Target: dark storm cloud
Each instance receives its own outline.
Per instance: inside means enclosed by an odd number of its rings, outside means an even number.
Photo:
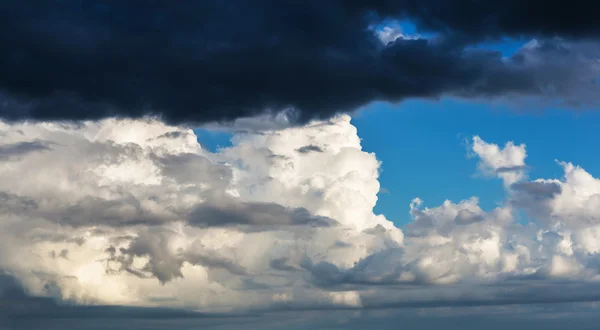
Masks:
[[[287,257],[283,257],[279,258],[273,259],[269,262],[270,267],[275,270],[286,271],[294,271],[298,270],[298,268],[288,264],[289,258]]]
[[[272,0],[242,1],[179,1],[176,5],[168,1],[45,1],[34,5],[18,0],[0,2],[0,117],[13,120],[93,119],[111,116],[139,117],[145,114],[159,114],[169,122],[203,122],[228,120],[291,107],[300,111],[299,121],[351,110],[375,100],[396,101],[416,97],[434,98],[448,94],[464,97],[489,97],[509,95],[543,95],[580,100],[582,91],[595,102],[597,88],[589,72],[590,61],[581,60],[581,52],[575,48],[538,47],[504,62],[498,52],[466,50],[465,46],[487,39],[507,36],[544,39],[560,36],[578,41],[598,37],[600,25],[595,14],[599,5],[592,1],[517,1],[437,1],[433,0],[363,1],[278,1]],[[410,18],[423,31],[436,32],[436,40],[399,40],[385,48],[368,27],[387,18]],[[525,60],[532,54],[538,59],[533,62]]]
[[[443,1],[437,0],[350,0],[345,2],[355,10],[373,10],[384,16],[411,18],[422,30],[435,31],[445,31],[455,36],[460,36],[467,41],[481,40],[485,38],[499,38],[505,36],[529,36],[552,37],[557,36],[575,38],[597,37],[600,33],[600,24],[595,17],[594,12],[600,9],[600,4],[584,0],[577,0],[568,2],[557,0],[532,0],[528,1],[510,0],[490,0],[486,1],[468,0]]]

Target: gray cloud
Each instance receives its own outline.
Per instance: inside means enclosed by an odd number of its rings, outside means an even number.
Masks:
[[[338,224],[335,220],[325,217],[312,215],[309,211],[304,208],[288,208],[278,204],[274,203],[240,202],[225,198],[217,201],[209,201],[198,206],[191,214],[188,220],[191,225],[201,227],[254,226],[268,228],[286,226],[299,226],[330,227]]]
[[[5,145],[0,145],[0,160],[5,160],[17,157],[23,156],[30,153],[42,151],[46,151],[51,149],[49,142],[39,141],[30,141],[28,142],[21,142]]]
[[[496,173],[500,174],[501,173],[505,173],[522,171],[527,169],[527,166],[523,165],[524,166],[517,166],[501,167],[497,169],[496,168]]]
[[[435,229],[435,219],[419,210],[415,209],[416,210],[412,210],[414,220],[410,223],[405,226],[404,231],[405,235],[410,237],[414,237],[425,236]]]
[[[510,203],[515,206],[523,209],[533,216],[539,217],[547,220],[551,217],[547,216],[552,213],[552,200],[562,192],[562,187],[559,183],[555,182],[531,181],[533,182],[520,182],[511,185],[511,192]]]
[[[174,180],[179,183],[193,182],[199,178],[198,174],[202,172],[202,178],[215,190],[219,192],[226,186],[231,177],[231,170],[225,166],[213,162],[201,155],[186,153],[181,154],[160,156],[153,156],[153,158],[160,167],[164,175]]]
[[[475,213],[466,209],[460,210],[455,219],[455,222],[460,225],[465,225],[474,223],[479,222],[484,220],[484,216]]]
[[[218,250],[211,251],[198,247],[188,250],[180,250],[174,251],[170,249],[171,239],[177,234],[163,229],[152,229],[143,232],[138,236],[131,239],[127,247],[118,248],[111,246],[106,249],[108,257],[102,261],[106,262],[108,274],[116,275],[125,272],[144,279],[155,278],[164,284],[178,278],[183,278],[182,268],[185,263],[203,266],[210,272],[217,270],[224,270],[236,276],[248,276],[246,269],[234,261],[224,256]],[[134,266],[134,257],[147,257],[148,261],[140,268]]]
[[[0,191],[0,210],[9,213],[18,213],[26,211],[34,210],[38,208],[38,204],[32,199],[14,194],[2,191]]]
[[[161,224],[173,219],[166,218],[143,210],[140,201],[131,195],[127,195],[120,199],[113,199],[109,200],[91,196],[87,196],[79,200],[75,203],[64,207],[59,207],[49,212],[38,213],[48,219],[52,219],[59,223],[76,227],[93,225],[117,227],[120,226],[149,225],[149,226]]]
[[[63,249],[59,252],[57,252],[53,250],[51,251],[50,256],[53,258],[61,258],[67,260],[68,260],[68,256],[69,250],[67,249]]]
[[[323,152],[323,149],[320,147],[316,145],[307,145],[297,149],[297,152],[305,154],[307,153],[314,152]]]
[[[555,182],[540,182],[534,181],[532,182],[523,182],[512,184],[511,187],[514,191],[525,193],[534,198],[550,198],[562,192],[562,188],[561,185]]]
[[[156,138],[176,139],[179,138],[185,134],[179,131],[172,131],[174,132],[169,132],[161,135]]]
[[[177,278],[182,278],[181,269],[185,260],[179,253],[173,253],[169,248],[169,242],[170,233],[162,230],[151,230],[143,232],[131,242],[127,248],[120,248],[121,255],[116,256],[116,249],[111,247],[107,251],[111,256],[110,261],[116,261],[120,263],[120,269],[125,270],[139,277],[145,278],[149,274],[158,279],[161,283],[165,283]],[[140,269],[133,269],[133,257],[137,257],[144,256],[149,258],[148,262]]]
[[[197,264],[201,265],[210,269],[222,269],[227,271],[234,275],[243,276],[248,275],[246,269],[233,261],[223,257],[219,256],[217,252],[211,252],[202,254],[195,251],[189,253],[185,255],[185,260],[190,263],[195,265]]]
[[[282,257],[280,258],[273,259],[269,262],[269,266],[273,269],[275,270],[286,271],[295,271],[299,269],[288,263],[290,258],[286,257]]]

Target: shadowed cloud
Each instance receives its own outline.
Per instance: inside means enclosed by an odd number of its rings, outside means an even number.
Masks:
[[[230,199],[222,200],[204,203],[197,207],[190,216],[188,222],[192,225],[200,227],[213,227],[244,226],[262,227],[297,226],[331,227],[338,224],[335,220],[325,217],[312,215],[309,211],[304,208],[288,208],[278,204],[274,203],[240,202]]]
[[[4,145],[0,145],[0,160],[6,160],[15,157],[23,156],[30,153],[41,151],[46,151],[51,149],[48,143],[41,141],[30,141],[28,142],[21,142],[12,144]]]

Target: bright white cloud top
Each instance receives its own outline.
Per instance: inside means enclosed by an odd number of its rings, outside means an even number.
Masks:
[[[477,197],[455,203],[449,201],[429,209],[417,197],[410,206],[411,221],[402,231],[384,216],[373,213],[379,189],[377,156],[361,150],[360,140],[347,115],[301,127],[234,135],[232,146],[213,153],[200,148],[192,129],[168,126],[156,120],[107,120],[70,126],[55,123],[21,124],[0,123],[0,270],[18,278],[31,295],[49,296],[78,303],[177,307],[212,312],[282,309],[341,308],[372,308],[390,306],[429,306],[449,304],[490,304],[592,300],[599,296],[600,234],[600,180],[573,164],[560,162],[565,174],[563,178],[528,181],[526,173],[526,146],[508,143],[502,148],[475,136],[470,149],[480,160],[479,170],[502,179],[508,192],[506,202],[490,212],[480,209]],[[521,213],[527,214],[528,223],[522,220]]]

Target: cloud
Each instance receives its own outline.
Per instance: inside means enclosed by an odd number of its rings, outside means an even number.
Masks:
[[[34,200],[26,198],[13,194],[5,192],[0,192],[0,206],[3,212],[10,213],[16,213],[20,214],[22,212],[27,210],[36,209],[38,206]]]
[[[216,203],[204,203],[194,210],[190,216],[189,221],[191,225],[202,227],[219,226],[229,226],[236,225],[257,227],[306,226],[326,227],[337,225],[336,221],[325,217],[313,216],[306,208],[298,208],[290,209],[274,203],[238,203],[225,199]]]
[[[454,221],[458,224],[463,224],[465,225],[485,220],[482,216],[466,209],[461,209],[458,213]]]
[[[225,4],[215,0],[169,6],[136,2],[103,2],[77,3],[48,1],[32,12],[20,1],[4,1],[0,9],[0,41],[7,50],[0,55],[2,78],[0,82],[0,117],[12,120],[95,120],[114,116],[140,118],[146,115],[157,115],[171,123],[190,123],[244,120],[260,114],[270,115],[291,109],[290,122],[302,123],[356,109],[373,101],[399,102],[408,98],[437,98],[449,95],[470,98],[494,98],[527,96],[588,106],[597,106],[598,46],[596,40],[600,32],[593,13],[597,7],[589,2],[567,8],[535,0],[525,6],[516,1],[488,1],[484,3],[440,4],[436,1],[334,1],[325,5],[313,1],[294,3],[260,0],[250,5],[242,0]],[[497,51],[475,50],[468,47],[487,40],[497,40],[504,36],[537,41],[506,60]],[[368,29],[374,24],[382,24],[387,18],[413,21],[418,31],[434,34],[434,38],[395,38],[398,34],[387,27],[378,32]],[[386,46],[381,44],[382,33],[385,40],[395,40]]]
[[[511,189],[517,192],[522,192],[535,198],[551,198],[558,194],[562,193],[562,188],[560,184],[556,182],[539,180],[540,181],[524,182],[515,183],[511,185]]]
[[[591,21],[592,16],[584,12],[586,6],[582,3],[566,8],[563,4],[556,2],[549,3],[539,0],[532,1],[523,6],[517,0],[501,1],[491,1],[483,3],[469,2],[459,6],[449,3],[441,4],[434,0],[418,1],[382,1],[365,2],[355,1],[355,5],[361,8],[372,8],[384,14],[392,14],[396,12],[402,12],[407,16],[415,19],[417,26],[422,28],[436,31],[445,28],[471,40],[486,37],[495,37],[536,34],[550,37],[558,35],[565,37],[581,38],[595,36],[600,31],[600,27]],[[505,13],[515,13],[514,17],[508,17]],[[545,4],[544,11],[538,10]],[[564,17],[561,22],[560,17]]]
[[[10,161],[14,166],[2,167],[0,200],[2,236],[0,266],[18,279],[31,295],[81,303],[198,308],[220,311],[276,304],[271,296],[282,293],[287,281],[303,281],[302,260],[328,260],[341,267],[390,244],[402,244],[402,232],[383,216],[372,213],[379,187],[377,180],[379,163],[374,155],[362,151],[359,139],[349,117],[342,116],[323,122],[316,122],[304,127],[256,133],[237,133],[232,146],[215,153],[202,149],[190,129],[166,125],[156,120],[108,120],[70,125],[51,123],[2,124],[5,144],[37,139],[51,142],[57,147]],[[356,305],[358,292],[340,296],[321,293],[318,288],[306,292],[300,304],[319,298],[326,305]],[[320,152],[301,153],[297,150],[312,143],[329,146]],[[293,268],[295,274],[282,282]],[[315,171],[323,162],[329,166]],[[205,292],[199,296],[191,292]]]
[[[479,157],[480,161],[478,165],[480,170],[484,175],[500,177],[505,183],[505,185],[509,186],[525,178],[525,159],[527,155],[524,144],[516,145],[512,142],[507,142],[503,149],[500,149],[498,145],[483,141],[479,136],[473,137],[472,151]]]
[[[323,152],[323,150],[321,147],[314,145],[306,145],[296,150],[301,153],[318,152]]]
[[[429,207],[418,197],[410,204],[410,222],[401,229],[373,211],[380,188],[378,180],[380,163],[374,154],[363,151],[355,128],[345,114],[330,119],[282,129],[234,134],[231,146],[215,152],[203,150],[190,129],[148,119],[88,121],[73,126],[54,123],[3,123],[1,132],[4,144],[13,145],[25,141],[47,141],[53,148],[8,160],[0,170],[0,269],[19,283],[28,298],[45,297],[77,305],[113,305],[186,309],[211,313],[263,312],[277,310],[364,309],[521,304],[599,300],[600,290],[594,283],[599,274],[600,226],[597,211],[600,181],[582,168],[566,162],[558,162],[565,172],[562,178],[529,180],[524,173],[527,146],[507,143],[503,148],[476,137],[471,147],[484,173],[504,179],[507,201],[490,210],[483,209],[476,197]],[[319,152],[297,152],[307,145],[328,146]],[[527,212],[529,221],[518,221],[520,211]]]
[[[7,160],[16,157],[23,156],[29,153],[40,151],[45,151],[51,149],[47,144],[40,141],[30,141],[28,142],[21,142],[13,144],[5,145],[0,145],[0,160]]]

